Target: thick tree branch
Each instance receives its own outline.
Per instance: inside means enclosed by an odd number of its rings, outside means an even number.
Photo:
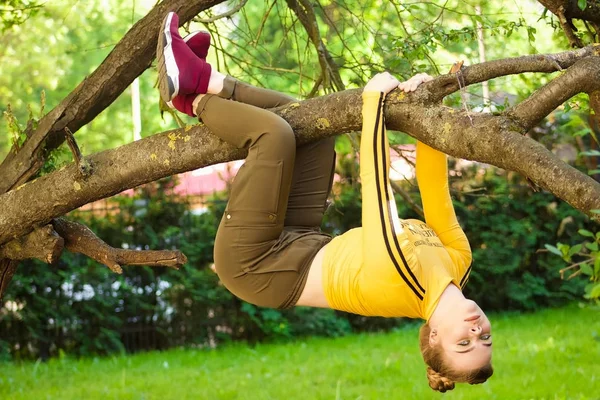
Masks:
[[[35,258],[47,263],[51,264],[57,261],[62,253],[64,246],[64,240],[56,233],[51,225],[47,225],[40,228],[36,229],[30,234],[11,241],[0,248],[0,258],[6,258],[14,260],[21,260]]]
[[[579,48],[583,47],[583,44],[579,38],[574,33],[576,29],[572,23],[572,20],[566,17],[564,7],[560,6],[556,14],[558,18],[562,28],[569,42],[571,47],[575,48]]]
[[[531,72],[553,72],[568,68],[578,61],[594,55],[600,55],[600,45],[592,45],[581,49],[568,51],[554,54],[538,55],[532,55],[491,61],[461,68],[461,71],[465,86],[467,86],[503,76]],[[436,79],[434,83],[423,84],[424,87],[431,87],[429,92],[423,92],[423,102],[433,102],[440,101],[446,96],[459,90],[459,86],[455,74],[443,75]]]
[[[190,130],[182,129],[158,134],[119,148],[92,155],[87,158],[95,167],[95,173],[86,178],[79,176],[77,167],[73,165],[45,176],[0,196],[0,208],[4,210],[0,217],[0,244],[24,235],[32,229],[87,203],[116,194],[123,190],[167,176],[221,162],[243,158],[246,152],[226,144],[210,134],[205,126],[196,126]],[[592,215],[591,210],[600,209],[600,188],[598,183],[565,164],[536,142],[526,137],[517,137],[527,132],[522,125],[516,124],[513,115],[470,115],[447,108],[432,106],[423,107],[424,99],[430,99],[426,104],[439,104],[433,94],[448,90],[448,74],[425,84],[415,93],[407,96],[399,92],[391,94],[388,99],[387,115],[389,128],[407,132],[416,138],[451,155],[484,162],[521,172],[539,186],[545,188],[583,212],[597,219],[599,215]],[[289,122],[297,135],[299,144],[338,134],[361,130],[361,90],[355,89],[284,106],[274,111]],[[475,66],[465,69],[465,80],[470,83],[487,75],[502,76],[501,62],[485,63],[489,68]],[[594,53],[596,48],[589,48],[563,53],[552,57],[556,62],[571,65],[584,54]],[[543,70],[530,59],[524,61],[534,71]],[[548,56],[535,56],[542,66],[548,66]],[[583,81],[599,77],[573,74]],[[523,57],[514,61],[523,72]],[[593,64],[598,57],[593,56],[584,65]],[[508,65],[504,73],[509,74],[516,70]],[[39,197],[38,193],[45,193],[44,199]],[[525,158],[533,161],[524,164]],[[451,76],[451,86],[456,80]],[[469,71],[477,72],[469,76]],[[553,175],[547,171],[557,171]],[[506,146],[515,143],[519,146]]]
[[[199,18],[201,17],[194,18],[194,21],[202,23],[207,24],[213,23],[220,19],[227,18],[228,18],[240,11],[245,5],[247,2],[247,0],[240,0],[240,2],[236,6],[229,10],[221,14],[208,18]]]
[[[246,150],[236,149],[211,135],[205,126],[196,126],[189,130],[183,129],[161,133],[115,149],[89,156],[96,172],[84,180],[79,177],[76,166],[72,165],[36,180],[0,196],[0,208],[5,211],[0,216],[0,244],[27,233],[34,226],[38,226],[89,202],[115,194],[123,190],[167,176],[221,162],[244,158]],[[593,218],[599,219],[591,210],[600,209],[600,184],[560,160],[540,144],[525,136],[526,131],[509,115],[476,114],[469,117],[466,113],[439,106],[425,106],[417,101],[427,89],[423,88],[408,96],[400,92],[391,93],[387,101],[386,116],[388,128],[406,132],[431,146],[454,156],[488,163],[522,173],[539,186],[548,190]],[[289,104],[274,111],[289,122],[297,135],[299,144],[342,133],[361,130],[361,89],[354,89],[297,103]],[[37,193],[45,193],[44,199],[40,199]],[[20,204],[28,204],[27,210]]]
[[[99,238],[87,227],[79,223],[60,218],[52,221],[53,226],[65,241],[65,247],[71,252],[83,254],[105,265],[115,273],[122,273],[121,265],[164,266],[177,269],[187,262],[187,258],[180,251],[164,250],[136,250],[113,248]]]
[[[584,92],[590,93],[600,89],[600,57],[594,56],[577,62],[572,66],[562,75],[558,77],[537,91],[528,98],[513,108],[512,113],[527,131],[537,124],[552,111],[576,94]]]
[[[65,126],[75,132],[94,118],[109,105],[130,85],[133,80],[149,67],[155,56],[157,35],[148,32],[157,32],[164,16],[170,11],[177,11],[182,25],[200,12],[224,1],[224,0],[166,0],[161,2],[143,18],[134,25],[115,47],[99,67],[89,76],[79,84],[77,88],[41,120],[38,127],[27,140],[19,151],[12,150],[0,166],[0,174],[3,178],[0,182],[0,194],[27,181],[38,172],[43,162],[43,151],[53,149],[63,142]]]

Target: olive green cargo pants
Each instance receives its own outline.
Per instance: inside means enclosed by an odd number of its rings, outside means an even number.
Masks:
[[[287,104],[296,100],[275,91],[257,88],[227,76],[223,91],[217,95],[205,95],[196,108],[197,115],[216,136],[239,148],[248,148],[248,155],[233,182],[227,207],[220,224],[214,246],[214,258],[216,270],[223,284],[236,296],[255,305],[277,308],[288,308],[294,306],[303,290],[312,260],[320,248],[330,241],[330,236],[319,231],[332,183],[335,163],[334,137],[297,147],[294,132],[285,120],[267,109]]]

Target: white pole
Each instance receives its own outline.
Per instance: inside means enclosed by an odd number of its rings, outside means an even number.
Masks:
[[[131,88],[132,108],[133,134],[133,140],[135,141],[141,139],[141,123],[140,100],[140,96],[139,77],[132,82]]]

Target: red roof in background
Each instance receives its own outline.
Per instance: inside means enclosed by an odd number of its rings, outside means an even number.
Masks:
[[[200,196],[220,191],[225,190],[227,181],[229,181],[233,178],[244,161],[240,160],[231,162],[218,164],[191,171],[186,172],[178,175],[179,182],[175,189],[176,193],[184,195]]]
[[[175,189],[176,193],[184,195],[199,196],[210,194],[226,189],[226,182],[231,180],[235,175],[244,161],[240,160],[231,162],[218,164],[187,172],[178,175],[179,182]],[[400,157],[396,152],[391,150],[391,158],[392,170],[390,174],[390,178],[395,180],[402,179],[402,177],[410,178],[414,176],[414,171],[412,167],[405,159]],[[402,145],[397,147],[404,153],[404,156],[410,159],[414,162],[414,157],[415,145]]]
[[[241,166],[245,162],[242,160],[218,164],[187,172],[178,175],[179,182],[174,191],[179,195],[196,196],[200,198],[226,189],[226,183],[232,180]],[[393,151],[391,151],[391,164],[390,179],[395,180],[405,179],[410,179],[414,177],[414,169],[412,165]],[[79,209],[84,210],[92,211],[96,210],[105,211],[107,206],[106,204],[107,198],[86,204]],[[403,153],[403,155],[414,163],[415,151],[415,145],[403,145],[398,147]],[[134,192],[133,189],[127,189],[120,194],[132,196]],[[340,178],[336,175],[333,179],[337,180]]]

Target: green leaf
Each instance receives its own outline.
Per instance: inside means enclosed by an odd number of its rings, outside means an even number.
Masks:
[[[580,252],[583,246],[581,245],[583,244],[577,244],[570,248],[568,252],[568,256],[571,257],[576,254]]]
[[[528,38],[530,42],[534,42],[535,40],[535,32],[536,32],[535,28],[527,28]]]
[[[585,151],[580,153],[580,155],[589,156],[600,156],[600,151],[596,150],[588,150],[590,151]]]
[[[554,246],[547,244],[545,244],[545,248],[552,253],[553,253],[561,257],[563,257],[563,255],[561,251],[557,248]]]
[[[591,175],[600,174],[600,169],[596,169],[594,170],[590,170],[588,171],[588,175]]]
[[[472,15],[472,18],[483,25],[484,25],[484,21],[482,17],[478,15]]]
[[[557,245],[558,250],[560,251],[563,257],[567,257],[569,253],[570,247],[568,244],[564,244],[559,242]]]
[[[588,128],[584,128],[584,129],[577,130],[577,131],[573,133],[573,136],[578,136],[582,137],[590,133],[592,131]]]
[[[587,0],[578,0],[578,6],[581,10],[585,10],[585,9],[587,6]]]
[[[600,296],[600,283],[591,287],[589,291],[585,296],[586,298],[591,299],[599,298]]]
[[[578,233],[583,236],[594,238],[594,234],[593,233],[589,231],[584,229],[580,229],[579,231],[578,229]]]
[[[599,250],[599,247],[597,242],[593,242],[595,243],[587,243],[585,244],[586,248],[590,250],[595,252]]]
[[[580,265],[580,268],[583,274],[590,276],[593,276],[594,272],[594,271],[590,265],[586,263],[584,263]]]

